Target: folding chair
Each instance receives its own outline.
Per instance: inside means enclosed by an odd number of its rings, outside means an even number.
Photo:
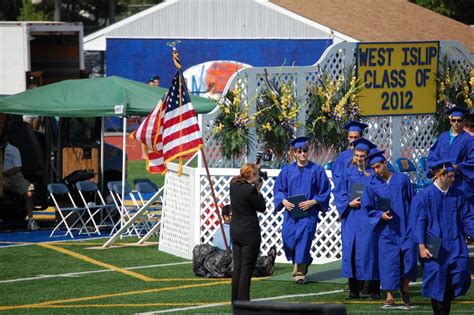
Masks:
[[[147,180],[145,181],[135,180],[135,187],[137,192],[139,205],[141,209],[147,202],[149,198],[150,198],[158,192],[158,187],[152,182]],[[147,218],[147,230],[150,230],[154,226],[161,223],[161,214],[162,206],[161,200],[155,202],[146,210]]]
[[[416,183],[413,183],[414,188],[417,189],[423,189],[429,185],[430,183],[423,179],[423,178],[420,174],[420,173],[414,164],[410,159],[406,158],[400,158],[396,160],[396,164],[400,172],[405,173],[409,173],[414,174],[414,175],[416,179]]]
[[[85,206],[94,217],[99,217],[98,224],[98,228],[103,227],[108,227],[112,228],[116,223],[114,219],[114,215],[116,215],[118,210],[114,204],[107,204],[96,184],[96,183],[89,181],[80,181],[76,183],[76,187],[82,200]]]
[[[77,207],[73,199],[69,190],[65,184],[61,183],[47,184],[47,189],[60,216],[60,220],[50,235],[52,238],[54,234],[62,225],[66,228],[66,232],[63,236],[70,235],[73,239],[72,229],[78,229],[81,235],[84,231],[89,237],[91,233],[89,232],[87,224],[91,221],[95,229],[94,233],[99,231],[93,217],[87,207]],[[73,222],[69,224],[69,220]],[[73,218],[75,214],[77,217]]]
[[[114,181],[106,183],[113,201],[119,211],[121,217],[110,233],[113,234],[116,230],[120,229],[121,224],[126,222],[140,209],[139,205],[127,182],[123,187],[121,181]],[[139,237],[146,233],[148,226],[146,214],[137,220],[133,223],[125,234],[130,235],[134,234]],[[132,205],[126,203],[126,199],[130,198]],[[122,186],[124,189],[124,200],[122,200]]]

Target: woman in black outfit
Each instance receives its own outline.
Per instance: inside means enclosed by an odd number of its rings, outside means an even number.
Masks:
[[[261,193],[259,192],[262,184],[260,180],[258,167],[254,164],[247,163],[243,165],[240,171],[240,175],[232,179],[230,186],[230,196],[233,213],[230,229],[231,238],[233,242],[233,253],[234,267],[232,279],[232,302],[239,300],[250,300],[250,289],[251,277],[255,267],[260,248],[261,239],[259,221],[258,222],[257,212],[264,212],[266,208],[265,204],[265,200]]]

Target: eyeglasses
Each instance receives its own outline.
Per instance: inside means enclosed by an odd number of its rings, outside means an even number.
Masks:
[[[297,149],[296,152],[297,153],[299,154],[305,152],[303,153],[307,153],[309,149],[307,148],[303,148],[301,149]]]
[[[463,119],[450,119],[451,122],[454,123],[458,122],[459,123],[463,122]]]

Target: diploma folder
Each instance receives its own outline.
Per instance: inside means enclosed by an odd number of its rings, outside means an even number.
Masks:
[[[437,237],[427,234],[425,238],[425,245],[432,255],[432,258],[437,259],[439,254],[441,243],[441,239]]]
[[[379,198],[377,202],[377,208],[385,212],[386,211],[391,211],[391,200],[387,198]]]
[[[361,183],[354,183],[353,185],[352,183],[350,194],[350,201],[351,201],[357,198],[361,197],[365,187],[365,185]]]
[[[306,200],[306,197],[303,195],[293,195],[295,196],[291,196],[287,199],[289,202],[294,204],[294,207],[292,211],[289,211],[289,215],[294,219],[308,217],[310,216],[310,212],[309,209],[305,211],[301,209],[298,205],[302,202]]]

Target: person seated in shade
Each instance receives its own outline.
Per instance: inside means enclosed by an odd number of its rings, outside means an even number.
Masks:
[[[33,231],[40,229],[33,217],[33,202],[34,186],[26,180],[21,172],[22,163],[19,149],[5,141],[3,143],[4,149],[3,174],[4,188],[9,191],[20,195],[25,198],[25,206],[27,214],[27,230]]]
[[[415,236],[423,268],[423,276],[422,295],[430,298],[434,314],[439,315],[449,314],[452,300],[467,293],[470,286],[471,280],[469,265],[469,253],[464,239],[465,235],[474,237],[474,212],[464,196],[464,192],[452,186],[455,180],[455,169],[452,162],[448,160],[441,160],[429,166],[434,176],[434,182],[419,193],[412,206],[417,213],[414,225]],[[439,242],[439,252],[435,254],[433,239]],[[431,240],[431,251],[429,248],[429,240]]]

